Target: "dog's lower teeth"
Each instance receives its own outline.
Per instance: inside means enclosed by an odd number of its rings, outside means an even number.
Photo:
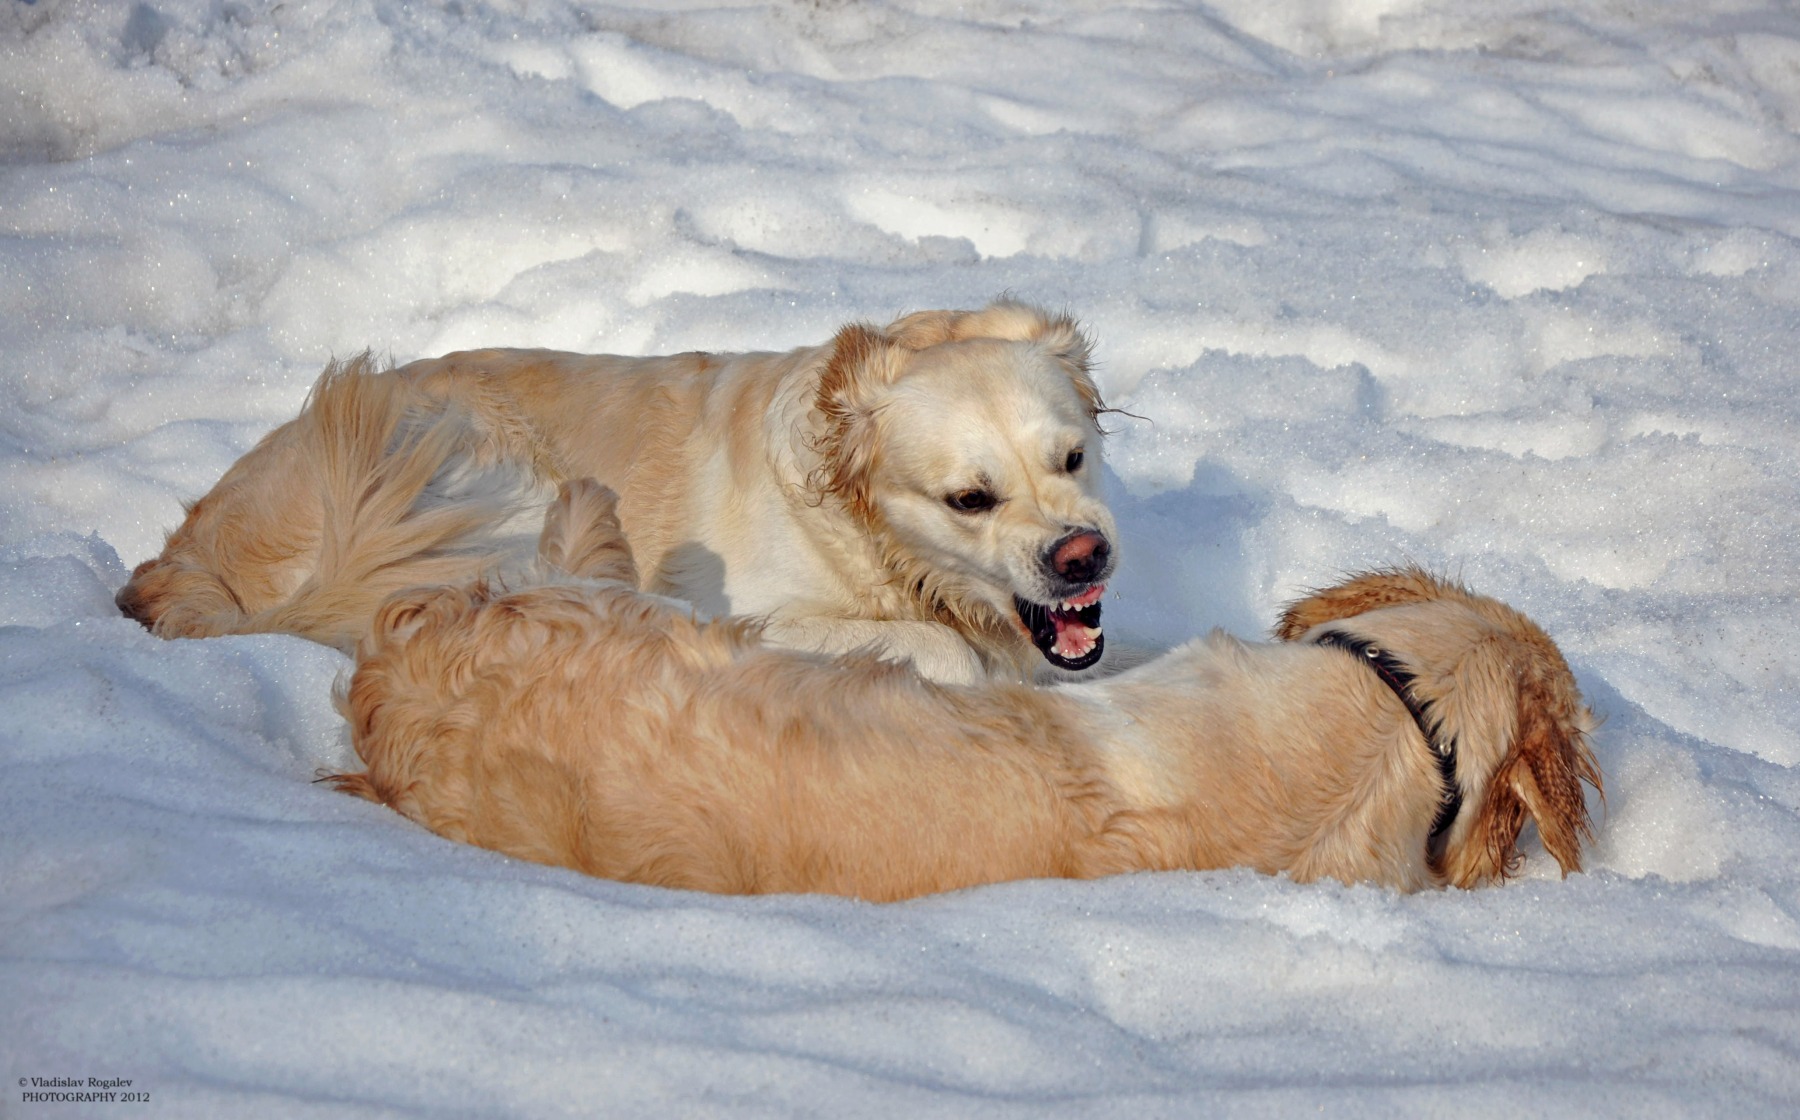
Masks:
[[[1087,605],[1079,605],[1072,599],[1039,603],[1015,596],[1015,608],[1033,643],[1052,664],[1071,669],[1085,668],[1098,658],[1101,607],[1097,597]]]

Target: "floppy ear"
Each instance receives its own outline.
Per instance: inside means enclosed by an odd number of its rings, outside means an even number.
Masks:
[[[814,407],[823,418],[824,426],[811,443],[821,460],[808,477],[807,486],[816,501],[835,495],[859,520],[873,521],[874,513],[869,477],[876,454],[877,403],[880,391],[896,381],[905,365],[906,349],[868,325],[854,324],[844,327],[835,338],[833,354],[820,376]]]
[[[445,621],[461,617],[492,597],[486,581],[479,581],[471,586],[425,586],[406,589],[389,596],[378,609],[369,631],[359,643],[357,658],[358,664],[375,656],[384,648],[406,643],[423,631],[433,631]]]
[[[1381,608],[1453,597],[1468,599],[1471,595],[1458,584],[1439,579],[1416,567],[1379,570],[1356,575],[1332,587],[1317,590],[1287,606],[1275,628],[1275,636],[1281,640],[1294,640],[1318,625],[1351,617]]]
[[[378,717],[395,723],[394,704],[405,686],[395,683],[412,675],[417,666],[409,656],[414,638],[427,637],[446,624],[462,618],[490,596],[485,582],[469,586],[429,586],[409,588],[389,596],[378,610],[370,628],[358,644],[354,673],[339,678],[332,691],[337,712],[350,724],[352,743],[368,770],[351,773],[320,773],[316,779],[342,792],[392,806],[397,790],[383,773],[381,763],[396,746],[409,751],[428,738],[429,718],[421,724],[417,704],[398,719],[399,733],[377,736],[375,728]]]
[[[1447,854],[1445,872],[1452,884],[1464,888],[1509,875],[1518,866],[1517,839],[1528,816],[1536,822],[1544,848],[1556,859],[1564,875],[1581,869],[1581,846],[1593,836],[1582,785],[1585,781],[1604,797],[1601,775],[1585,739],[1591,720],[1559,655],[1552,666],[1542,651],[1523,648],[1515,661],[1517,710],[1513,740],[1493,775],[1460,849]]]
[[[539,540],[538,559],[546,568],[578,578],[617,581],[636,587],[638,576],[634,559],[617,517],[617,495],[590,477],[562,482],[557,499],[546,509],[545,524]]]

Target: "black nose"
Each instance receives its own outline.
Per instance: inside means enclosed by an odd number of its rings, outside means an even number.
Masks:
[[[1079,530],[1068,535],[1051,548],[1049,556],[1049,567],[1062,580],[1076,584],[1092,583],[1106,569],[1110,554],[1110,546],[1104,536],[1094,530]]]

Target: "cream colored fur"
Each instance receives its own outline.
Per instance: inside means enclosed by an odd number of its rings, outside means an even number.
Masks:
[[[884,901],[1008,879],[1234,866],[1394,887],[1473,886],[1508,874],[1526,815],[1565,872],[1578,868],[1588,820],[1581,783],[1600,784],[1584,739],[1592,722],[1556,646],[1517,611],[1415,571],[1375,573],[1299,602],[1282,622],[1288,641],[1253,645],[1216,633],[1111,679],[1050,690],[1005,683],[952,688],[867,656],[832,658],[772,649],[745,620],[696,621],[681,605],[640,595],[609,493],[587,481],[567,485],[542,535],[546,584],[508,593],[483,583],[402,592],[381,609],[340,702],[367,771],[333,780],[453,839],[610,878],[717,892],[828,892]],[[1444,790],[1426,740],[1398,698],[1355,656],[1308,641],[1327,624],[1396,651],[1417,676],[1416,695],[1458,740],[1464,806],[1440,860],[1427,859],[1426,841]]]
[[[560,480],[593,476],[615,490],[646,590],[693,601],[703,613],[760,616],[770,641],[828,653],[861,649],[908,660],[934,679],[1029,678],[1043,668],[1012,598],[1051,604],[1103,583],[1113,561],[1074,591],[1046,557],[1070,532],[1091,531],[1115,548],[1116,530],[1100,495],[1099,397],[1088,374],[1088,344],[1070,319],[1004,300],[980,312],[920,312],[880,329],[848,326],[829,344],[781,353],[622,358],[529,350],[477,350],[378,371],[366,357],[327,368],[300,417],[271,433],[192,507],[159,556],[140,565],[118,597],[121,609],[169,638],[282,629],[351,650],[385,596],[400,587],[489,576],[512,582],[531,563],[533,535]],[[948,499],[975,490],[996,498],[991,510],[957,511]]]

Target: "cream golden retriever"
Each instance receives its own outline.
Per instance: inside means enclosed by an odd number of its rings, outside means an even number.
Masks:
[[[271,433],[192,506],[160,555],[140,565],[116,598],[122,611],[169,638],[283,630],[352,650],[384,598],[405,587],[492,575],[511,580],[531,561],[544,510],[562,479],[594,477],[614,490],[647,590],[691,601],[704,613],[759,616],[771,642],[822,652],[865,650],[910,661],[936,680],[1025,679],[1044,667],[1085,670],[1101,658],[1100,599],[1116,561],[1115,526],[1100,496],[1100,397],[1089,375],[1089,344],[1071,319],[1005,300],[978,311],[910,314],[884,329],[849,325],[828,344],[789,352],[632,358],[526,350],[475,350],[379,372],[366,357],[327,369],[299,417]]]
[[[1601,783],[1585,741],[1592,720],[1556,647],[1534,624],[1508,607],[1412,569],[1366,574],[1295,603],[1281,620],[1277,644],[1246,644],[1217,632],[1113,678],[1045,690],[1004,682],[947,687],[865,654],[834,658],[770,648],[746,620],[696,621],[685,604],[643,595],[607,491],[580,481],[551,506],[541,542],[545,584],[507,593],[483,583],[403,592],[381,608],[340,701],[366,771],[329,779],[451,838],[613,879],[718,892],[826,892],[884,901],[1009,879],[1233,866],[1413,889],[1494,881],[1515,868],[1517,839],[1528,815],[1565,873],[1578,868],[1589,821],[1581,782]]]

